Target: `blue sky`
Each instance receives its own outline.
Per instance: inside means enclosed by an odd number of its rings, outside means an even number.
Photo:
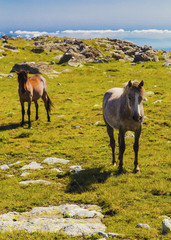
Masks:
[[[28,0],[0,0],[0,27],[1,31],[6,30],[29,30],[50,31],[71,29],[75,30],[82,29],[86,30],[103,29],[118,29],[122,28],[126,30],[143,29],[167,29],[171,30],[171,16],[170,12],[171,6],[171,0]]]
[[[168,36],[165,31],[165,39],[167,38],[171,39],[170,33],[171,29],[171,0],[0,0],[0,32],[8,33],[10,30],[14,32],[18,30],[23,31],[39,31],[52,32],[70,30],[117,30],[122,29],[125,31],[124,38],[131,38],[132,31],[137,30],[145,30],[149,29],[164,30],[170,30]],[[149,32],[148,34],[140,37],[150,37]],[[76,35],[80,36],[77,31]],[[100,36],[104,36],[101,32]],[[159,35],[161,38],[162,32]],[[70,34],[73,37],[74,33]],[[123,33],[121,33],[122,38]]]

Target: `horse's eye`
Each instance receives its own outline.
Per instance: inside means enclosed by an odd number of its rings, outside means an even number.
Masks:
[[[129,100],[132,100],[134,98],[130,95],[128,96]]]
[[[139,102],[143,101],[142,100],[142,97],[140,95],[139,97]]]

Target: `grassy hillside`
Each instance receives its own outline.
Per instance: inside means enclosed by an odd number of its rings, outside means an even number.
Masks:
[[[55,77],[43,74],[47,81],[49,95],[54,104],[51,115],[51,123],[47,122],[45,109],[41,100],[39,102],[39,120],[35,122],[35,107],[32,103],[31,111],[32,129],[28,129],[27,124],[20,128],[21,116],[21,109],[19,101],[17,76],[15,72],[12,78],[7,76],[10,72],[14,64],[26,61],[43,62],[51,62],[57,54],[53,52],[48,55],[44,52],[40,54],[31,52],[33,41],[19,40],[10,42],[19,48],[20,52],[13,52],[7,49],[1,55],[5,55],[0,61],[0,117],[0,164],[10,164],[23,161],[19,164],[14,166],[7,171],[0,170],[0,214],[12,211],[25,212],[36,206],[42,206],[57,205],[63,203],[81,203],[96,204],[102,207],[105,217],[103,221],[107,227],[107,231],[124,234],[123,239],[170,239],[170,235],[162,236],[162,215],[171,216],[170,199],[171,195],[170,158],[170,121],[171,67],[162,67],[163,61],[155,62],[147,62],[134,65],[130,62],[117,61],[111,60],[107,63],[87,63],[80,67],[71,67],[66,64],[53,66],[56,71],[60,73]],[[141,170],[139,174],[132,174],[134,157],[133,148],[133,137],[126,137],[126,150],[124,156],[124,167],[127,173],[117,176],[117,167],[112,166],[111,150],[109,146],[109,142],[102,116],[102,101],[104,93],[112,87],[123,87],[123,84],[130,80],[144,80],[146,91],[151,91],[155,94],[146,95],[148,101],[144,101],[145,119],[140,140],[139,165]],[[20,167],[33,161],[40,163],[47,157],[56,157],[70,160],[70,165],[81,165],[84,171],[77,175],[69,174],[68,166],[53,165],[63,170],[65,174],[57,174],[50,170],[49,165],[44,164],[44,169],[30,171],[31,175],[24,178],[20,176],[21,172]],[[67,236],[52,234],[33,234],[16,232],[14,233],[0,233],[0,239],[71,239]],[[45,186],[40,184],[36,185],[23,186],[18,183],[24,179],[40,179],[49,180],[55,184]],[[151,229],[140,229],[135,227],[139,223],[145,223],[150,225]],[[98,239],[100,236],[95,236],[88,239]],[[7,173],[15,176],[8,178]],[[118,144],[117,144],[116,152],[118,156]],[[62,71],[68,68],[72,71]],[[115,140],[118,133],[115,130]],[[67,101],[68,97],[74,101]],[[162,102],[153,103],[158,100]]]

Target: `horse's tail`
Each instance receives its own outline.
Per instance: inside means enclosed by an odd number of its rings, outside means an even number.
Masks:
[[[47,94],[47,108],[50,113],[52,107],[54,107],[54,106],[51,100]]]

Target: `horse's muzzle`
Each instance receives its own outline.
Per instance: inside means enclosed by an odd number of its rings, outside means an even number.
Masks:
[[[138,122],[142,120],[142,116],[138,115],[133,115],[133,120],[137,122]]]

